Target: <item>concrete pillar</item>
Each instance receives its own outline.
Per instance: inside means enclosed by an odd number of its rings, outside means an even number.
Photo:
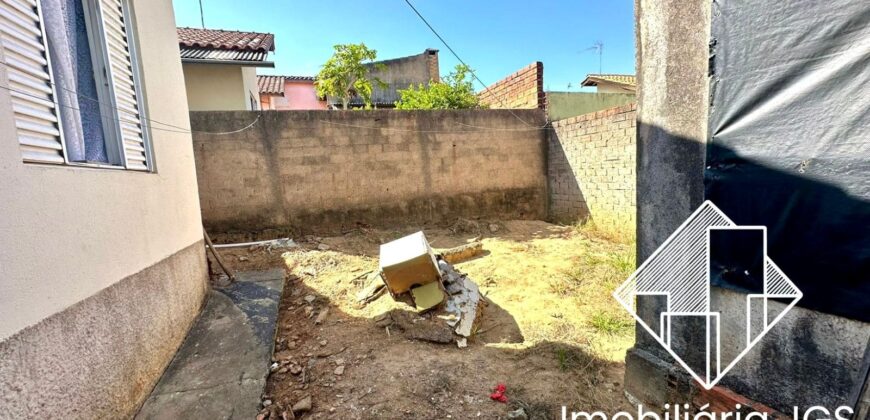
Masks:
[[[644,260],[705,200],[703,183],[708,111],[708,59],[711,9],[709,0],[635,0],[638,90],[637,180],[637,253],[639,263]],[[643,330],[638,329],[636,344],[627,354],[625,386],[628,394],[646,405],[661,407],[664,403],[685,402],[691,392],[689,377],[684,370],[674,366],[672,358]],[[656,314],[664,302],[652,300],[640,300],[637,305],[640,316]]]

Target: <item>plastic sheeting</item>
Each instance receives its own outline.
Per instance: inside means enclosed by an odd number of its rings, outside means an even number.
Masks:
[[[870,323],[870,2],[847,0],[800,2],[723,0],[714,2],[711,41],[711,93],[710,136],[705,184],[706,196],[739,225],[763,225],[768,227],[768,254],[804,293],[801,306]],[[726,282],[725,287],[742,288]]]

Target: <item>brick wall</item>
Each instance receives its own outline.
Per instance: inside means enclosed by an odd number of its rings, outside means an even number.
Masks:
[[[543,86],[543,62],[535,62],[514,73],[490,86],[478,94],[482,104],[494,109],[498,108],[527,109],[535,108],[540,109],[546,109],[546,97]]]
[[[546,131],[529,129],[517,116],[538,126],[546,122],[541,110],[494,110],[406,111],[376,110],[370,111],[266,111],[252,128],[233,135],[194,134],[194,149],[203,221],[210,232],[259,231],[270,229],[288,229],[306,232],[345,230],[362,223],[374,225],[438,223],[458,218],[490,217],[546,219]],[[258,114],[253,112],[191,112],[192,130],[210,132],[232,131],[250,124]]]
[[[591,218],[597,226],[613,232],[633,236],[635,231],[636,157],[636,105],[634,103],[553,122],[548,142],[548,159],[549,207],[550,219],[562,222],[582,222]]]
[[[426,49],[427,56],[430,81],[440,82],[440,70],[439,61],[438,50],[434,49]]]

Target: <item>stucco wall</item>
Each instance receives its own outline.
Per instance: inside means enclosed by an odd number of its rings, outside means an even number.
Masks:
[[[206,268],[202,241],[198,241],[153,265],[110,286],[65,310],[47,318],[0,343],[0,419],[117,419],[130,418],[145,400],[180,345],[198,314],[208,288],[204,275]]]
[[[708,145],[709,69],[711,3],[706,1],[637,0],[635,4],[637,25],[638,65],[638,214],[638,262],[647,259],[707,197],[704,190],[705,158]],[[793,406],[799,406],[799,413],[816,404],[833,408],[846,403],[850,393],[867,380],[860,372],[864,348],[870,336],[870,324],[796,307],[784,316],[712,390],[725,390],[738,396],[725,407],[731,410],[735,402],[750,400],[790,414]],[[723,392],[705,392],[642,328],[637,328],[636,345],[626,354],[626,392],[648,406],[691,403],[697,408],[708,403],[721,406]],[[747,294],[712,286],[711,300],[720,312],[744,313]],[[720,330],[724,354],[736,352],[745,339],[745,326],[723,318]],[[658,314],[668,309],[666,300],[647,296],[637,299],[637,312],[651,326],[659,320]],[[686,359],[702,360],[704,354],[697,329],[675,334],[675,339],[689,344],[681,355]],[[781,303],[771,302],[771,311],[782,310]],[[750,198],[735,196],[728,198],[739,203]]]
[[[546,101],[548,117],[554,121],[598,111],[617,106],[625,105],[636,102],[636,96],[632,93],[605,93],[583,92],[546,92]]]
[[[260,94],[261,102],[268,105],[262,109],[281,110],[310,110],[327,109],[326,101],[319,100],[317,96],[313,81],[298,81],[286,80],[284,84],[284,96]]]
[[[256,67],[242,67],[241,69],[243,86],[245,91],[244,93],[245,97],[245,110],[259,110],[259,88],[257,82],[256,71]]]
[[[285,93],[288,103],[286,108],[277,107],[276,109],[300,110],[321,109],[327,109],[326,101],[322,101],[318,99],[313,82],[299,82],[285,81]]]
[[[518,117],[534,125],[544,125],[544,113],[539,110],[388,111],[266,111],[251,129],[232,135],[195,134],[194,139],[203,218],[208,229],[218,232],[293,228],[306,231],[342,230],[361,223],[380,225],[452,221],[457,217],[505,217],[542,219],[546,217],[546,131],[527,127]],[[250,124],[258,115],[247,112],[192,112],[191,119],[194,129],[205,131],[231,131]]]
[[[233,65],[204,64],[194,63],[184,63],[183,67],[184,79],[184,91],[186,91],[190,110],[210,111],[215,110],[249,110],[250,106],[248,98],[248,87],[245,82],[242,67]],[[254,77],[253,84],[254,92],[258,92],[256,84],[256,77]],[[259,93],[254,97],[259,98]]]
[[[23,163],[17,140],[8,90],[0,90],[0,215],[0,346],[0,415],[20,418],[127,417],[157,378],[196,315],[205,289],[205,273],[201,228],[191,135],[155,129],[151,130],[157,173]],[[151,119],[180,127],[190,127],[171,0],[133,0],[136,25],[143,30],[139,39],[147,114]],[[33,390],[32,386],[48,366],[52,380]],[[0,65],[0,84],[7,85],[6,68]],[[143,366],[142,370],[116,371],[119,366]],[[147,322],[136,325],[129,323],[131,314]],[[174,257],[179,266],[170,270],[166,266]],[[121,282],[140,273],[136,283]],[[98,356],[84,358],[82,350]],[[138,287],[138,294],[126,287]]]

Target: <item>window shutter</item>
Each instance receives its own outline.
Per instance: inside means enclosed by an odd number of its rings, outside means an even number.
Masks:
[[[51,81],[49,60],[47,55],[44,32],[37,0],[0,0],[0,42],[8,77],[9,91],[21,153],[25,161],[48,163],[65,163],[53,87]]]
[[[143,126],[143,118],[141,110],[140,93],[137,89],[137,71],[132,61],[132,41],[128,34],[128,16],[121,0],[101,0],[101,6],[103,25],[107,47],[112,92],[119,122],[119,137],[121,141],[123,159],[127,168],[135,170],[150,170],[145,137],[147,133]]]

